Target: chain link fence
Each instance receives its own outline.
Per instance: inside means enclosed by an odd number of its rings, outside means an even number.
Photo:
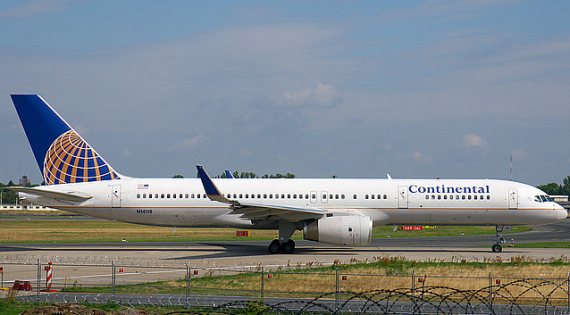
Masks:
[[[570,314],[570,276],[565,278],[548,278],[514,277],[510,275],[490,274],[486,277],[465,275],[448,276],[411,272],[394,273],[358,273],[340,268],[308,268],[309,266],[256,266],[228,268],[201,268],[187,264],[154,266],[119,263],[114,262],[82,264],[48,262],[37,260],[33,262],[0,262],[0,287],[21,299],[29,301],[64,303],[115,303],[129,305],[153,305],[241,309],[253,302],[265,305],[260,312],[285,310],[303,312],[308,311],[331,312],[429,313],[542,314]]]

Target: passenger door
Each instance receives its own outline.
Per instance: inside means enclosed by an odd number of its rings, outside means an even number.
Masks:
[[[398,206],[400,209],[404,209],[408,208],[408,196],[407,192],[408,188],[407,186],[399,186],[398,189]]]
[[[112,186],[111,197],[111,204],[113,208],[116,208],[121,207],[121,186],[119,185],[114,185]]]
[[[509,195],[508,199],[509,209],[518,209],[518,196],[517,189],[515,188],[510,188],[509,191]]]

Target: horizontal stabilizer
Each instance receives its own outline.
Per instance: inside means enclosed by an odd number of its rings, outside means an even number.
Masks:
[[[92,198],[92,196],[79,192],[62,192],[30,187],[13,186],[9,186],[8,189],[15,192],[20,192],[31,195],[35,195],[41,197],[59,200],[73,202],[82,202],[88,200]]]

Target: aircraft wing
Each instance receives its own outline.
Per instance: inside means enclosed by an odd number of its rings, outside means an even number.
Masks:
[[[31,195],[64,201],[73,202],[80,202],[85,201],[92,198],[92,196],[79,192],[74,191],[68,192],[61,192],[32,187],[11,186],[6,188],[15,192],[20,192]]]
[[[268,204],[246,203],[228,199],[220,192],[202,166],[196,165],[198,173],[208,197],[211,200],[223,203],[230,204],[234,214],[241,214],[241,217],[252,220],[283,220],[293,222],[319,218],[326,214],[323,209],[312,207],[293,207],[284,205],[272,204]]]

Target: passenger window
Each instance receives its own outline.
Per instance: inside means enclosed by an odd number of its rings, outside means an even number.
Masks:
[[[371,199],[375,199],[375,195],[371,195]]]
[[[173,193],[172,198],[176,198],[176,194],[174,194]]]
[[[143,194],[143,199],[146,199],[146,194]]]
[[[449,196],[450,200],[453,200],[455,198],[453,197],[455,196],[451,195]]]
[[[325,194],[323,194],[322,197],[322,199],[327,199],[327,195]]]
[[[296,199],[297,197],[297,195],[295,194],[293,194],[293,199]]]
[[[474,200],[477,200],[477,198],[478,200],[477,195],[475,195],[473,196]]]
[[[490,195],[487,195],[487,200],[490,200]]]
[[[365,196],[365,199],[369,199],[367,198],[369,197],[367,193]]]
[[[333,195],[331,193],[329,196],[329,199],[333,199]]]
[[[470,195],[468,195],[468,200],[471,200],[472,198],[472,196]]]
[[[291,199],[291,194],[287,194],[287,199]],[[326,197],[325,196],[325,198],[326,198]]]
[[[355,193],[353,196],[353,199],[357,199],[357,195]]]
[[[437,198],[439,200],[441,200],[441,195],[438,195]]]
[[[345,199],[345,195],[343,193],[341,196],[341,199]]]
[[[299,199],[303,199],[303,195],[301,194],[299,194]]]
[[[207,198],[207,195],[205,194],[203,194],[203,198]]]
[[[163,194],[161,194],[161,198],[164,199],[165,197],[165,195]]]
[[[183,198],[183,194],[179,194],[179,198]]]
[[[201,197],[200,194],[198,194],[195,196],[199,199]]]
[[[385,193],[383,196],[383,199],[387,199],[387,195]]]
[[[425,195],[425,199],[429,199],[429,195]]]
[[[285,199],[285,194],[281,194],[281,198],[284,199]]]
[[[335,196],[335,199],[339,199],[339,195],[337,193]]]
[[[273,198],[273,194],[269,194],[269,198],[272,199]]]
[[[483,200],[484,198],[484,196],[482,195],[480,195],[480,199]]]
[[[141,195],[139,194],[137,194],[136,198],[139,199],[140,199]]]
[[[188,199],[189,198],[189,194],[185,194],[185,198]]]
[[[310,198],[315,199],[316,199],[316,194],[312,194],[311,196],[313,196]]]
[[[434,195],[432,195],[431,199],[436,199],[436,196]]]
[[[260,199],[261,199],[261,194],[257,194],[257,198]]]
[[[305,199],[309,199],[309,195],[307,194],[305,194]]]
[[[447,199],[447,195],[445,195],[443,196],[446,201]]]
[[[275,199],[279,199],[279,194],[275,194]]]
[[[149,195],[149,199],[150,199],[154,198],[152,196],[154,195],[150,194]]]
[[[466,198],[466,196],[464,195],[462,195],[462,200],[465,200]]]
[[[264,194],[263,197],[265,199],[267,199],[267,194]]]

